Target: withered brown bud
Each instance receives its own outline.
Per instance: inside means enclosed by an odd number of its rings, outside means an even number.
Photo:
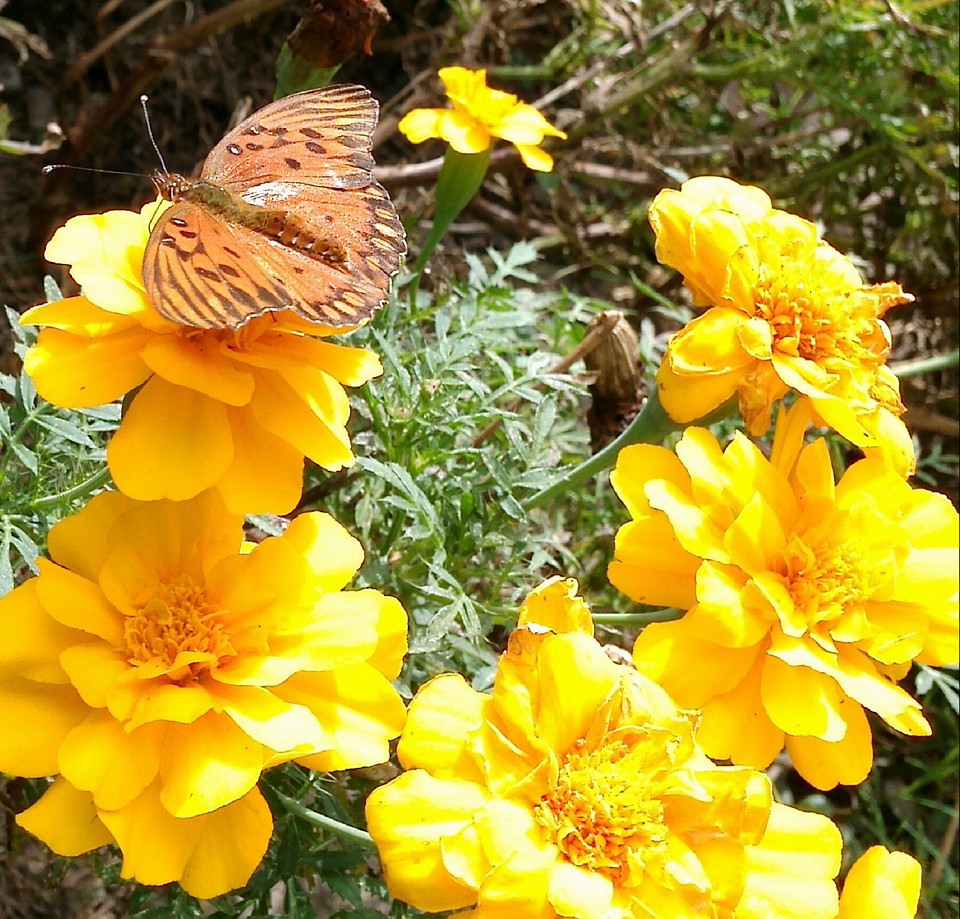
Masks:
[[[638,339],[632,327],[623,314],[616,311],[607,311],[595,317],[590,326],[613,323],[609,332],[584,358],[585,366],[594,378],[589,386],[592,402],[588,415],[593,450],[597,451],[616,437],[639,411],[641,401]]]
[[[311,0],[308,10],[286,41],[295,57],[303,58],[319,69],[326,69],[338,66],[362,54],[372,54],[372,40],[378,28],[389,20],[389,13],[379,0]]]

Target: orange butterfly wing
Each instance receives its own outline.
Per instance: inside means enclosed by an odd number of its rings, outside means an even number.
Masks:
[[[304,318],[337,328],[365,321],[385,300],[406,248],[403,229],[385,190],[372,177],[371,137],[379,106],[366,89],[355,86],[336,86],[287,97],[263,108],[228,133],[207,156],[198,184],[184,179],[185,188],[205,186],[200,195],[190,194],[163,214],[150,235],[144,261],[144,282],[157,310],[177,323],[200,328],[236,328],[261,313],[289,309]]]
[[[146,287],[154,304],[163,315],[180,324],[198,328],[238,328],[250,319],[265,312],[294,308],[296,303],[276,277],[269,276],[250,257],[245,245],[226,224],[191,202],[181,202],[167,209],[152,232],[145,255],[143,274]]]

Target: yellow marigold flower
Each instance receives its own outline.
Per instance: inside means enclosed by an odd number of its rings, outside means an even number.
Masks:
[[[670,417],[681,424],[698,420],[736,394],[745,423],[752,435],[764,434],[770,423],[771,406],[790,389],[809,399],[823,422],[865,451],[877,450],[905,477],[916,467],[912,440],[899,416],[904,412],[896,377],[884,364],[890,345],[889,330],[881,318],[890,307],[913,301],[894,281],[868,287],[850,260],[819,238],[814,224],[773,207],[765,192],[720,177],[705,176],[688,180],[680,190],[661,190],[650,207],[649,218],[656,235],[656,258],[681,272],[696,305],[710,308],[672,337],[657,376],[660,401]]]
[[[405,718],[404,706],[389,682],[397,676],[406,646],[406,616],[398,601],[373,590],[343,591],[364,557],[360,544],[329,516],[317,512],[296,517],[284,534],[243,552],[242,518],[227,513],[215,492],[190,501],[139,503],[113,491],[99,495],[49,532],[50,561],[39,559],[40,574],[0,600],[0,772],[29,777],[57,776],[47,793],[16,820],[61,855],[75,855],[115,841],[123,853],[122,876],[147,884],[180,883],[189,893],[206,899],[246,883],[265,851],[272,827],[269,810],[256,786],[263,769],[291,760],[324,771],[384,762]]]
[[[847,874],[840,899],[840,910],[838,919],[864,919],[868,917],[882,917],[886,919],[914,919],[918,908],[921,885],[921,866],[913,857],[905,853],[895,851],[891,852],[878,845],[870,848],[856,861]]]
[[[840,832],[827,818],[771,803],[770,781],[761,773],[740,767],[717,767],[697,747],[692,713],[680,711],[663,690],[630,668],[613,663],[593,637],[588,609],[576,595],[577,582],[555,578],[536,588],[522,608],[518,626],[499,661],[492,696],[474,691],[459,674],[444,673],[422,686],[411,704],[397,754],[407,772],[371,793],[366,806],[368,828],[378,848],[387,885],[394,896],[428,912],[473,907],[472,917],[613,919],[735,916],[744,919],[836,917]],[[802,902],[793,897],[792,886],[802,886]]]
[[[638,602],[679,607],[687,613],[677,621],[648,625],[635,642],[634,661],[639,670],[661,684],[681,706],[703,710],[698,740],[710,756],[760,768],[767,766],[785,744],[799,773],[820,789],[861,782],[871,769],[871,732],[863,708],[872,710],[896,730],[913,736],[930,733],[917,701],[897,685],[914,660],[938,666],[958,660],[958,515],[946,496],[913,488],[878,458],[854,463],[836,484],[825,440],[802,446],[810,408],[803,401],[779,418],[770,461],[741,433],[723,450],[708,430],[688,428],[674,453],[658,446],[636,445],[622,450],[610,479],[633,519],[619,530],[608,574],[613,585]]]
[[[331,471],[354,462],[346,427],[350,408],[343,386],[359,386],[383,371],[376,354],[323,341],[333,331],[282,312],[256,317],[238,331],[188,329],[165,320],[152,308],[141,281],[141,261],[158,204],[148,204],[140,212],[118,211],[72,218],[54,234],[44,254],[50,261],[69,264],[72,276],[82,287],[82,296],[46,303],[27,311],[22,322],[43,327],[24,364],[44,400],[69,409],[103,404],[134,393],[106,455],[117,488],[136,500],[188,499],[211,487],[218,489],[232,511],[286,513],[296,505],[301,493],[304,455]]]
[[[447,109],[415,109],[402,118],[397,128],[413,143],[418,144],[430,138],[443,139],[457,152],[468,154],[480,153],[490,148],[493,136],[514,144],[526,166],[533,170],[547,172],[553,169],[553,158],[539,147],[546,135],[566,139],[566,134],[551,125],[537,109],[519,101],[515,95],[486,87],[486,70],[473,71],[460,67],[446,67],[438,72],[452,107]]]

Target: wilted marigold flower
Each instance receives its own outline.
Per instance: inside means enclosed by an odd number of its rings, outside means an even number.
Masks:
[[[407,772],[371,793],[366,806],[368,828],[378,848],[387,885],[394,896],[428,912],[474,907],[469,916],[598,919],[717,917],[836,917],[840,832],[827,818],[771,803],[770,781],[762,774],[742,767],[717,767],[700,750],[694,738],[694,715],[679,710],[663,690],[629,667],[613,663],[593,637],[589,611],[576,594],[576,581],[554,578],[534,590],[521,609],[519,624],[499,662],[492,695],[475,692],[459,674],[444,673],[422,686],[411,704],[397,753]],[[792,895],[795,885],[803,890],[802,904]]]
[[[242,553],[242,518],[227,513],[215,492],[190,501],[139,503],[113,491],[93,498],[80,512],[56,525],[49,534],[50,561],[39,559],[40,574],[0,600],[0,771],[25,777],[57,776],[42,798],[16,820],[61,855],[76,855],[114,841],[123,853],[122,876],[149,885],[177,882],[198,898],[215,896],[246,883],[266,849],[272,829],[270,812],[256,785],[264,769],[290,760],[324,771],[384,762],[405,718],[404,705],[389,682],[398,674],[406,646],[406,616],[398,601],[373,590],[343,591],[364,557],[360,544],[327,515],[315,513],[298,516],[283,534]]]
[[[710,308],[672,337],[657,375],[660,401],[670,418],[683,424],[701,419],[736,393],[747,430],[756,437],[768,429],[772,405],[791,389],[809,399],[823,422],[865,451],[877,450],[905,477],[916,467],[912,440],[899,416],[904,412],[896,377],[885,365],[891,338],[882,317],[890,307],[913,301],[894,281],[868,287],[851,261],[819,238],[813,223],[773,207],[764,191],[719,177],[705,176],[688,180],[680,190],[661,190],[650,207],[649,218],[656,235],[656,258],[681,273],[696,305]]]
[[[415,109],[402,118],[397,128],[413,143],[418,144],[430,138],[443,139],[458,153],[473,154],[484,152],[490,147],[493,137],[504,139],[516,147],[525,165],[532,170],[547,172],[553,169],[553,158],[539,147],[546,135],[566,139],[566,134],[551,125],[537,109],[518,100],[515,95],[487,87],[485,70],[472,71],[461,67],[446,67],[438,72],[452,107],[447,109]]]
[[[647,625],[635,642],[634,661],[639,670],[661,684],[681,706],[703,710],[698,739],[709,756],[763,769],[785,745],[798,772],[819,789],[862,782],[872,763],[871,731],[863,708],[871,710],[898,731],[910,735],[930,734],[918,702],[897,684],[915,661],[939,666],[958,660],[958,515],[945,496],[912,488],[880,459],[864,459],[851,466],[836,485],[825,440],[802,446],[810,408],[802,401],[779,418],[770,461],[741,433],[723,450],[707,430],[689,427],[673,452],[657,446],[637,445],[623,449],[610,479],[633,519],[619,530],[608,578],[618,589],[640,603],[678,607],[688,612],[677,621]]]
[[[911,856],[902,852],[890,851],[879,845],[870,848],[853,864],[845,879],[840,899],[839,919],[865,919],[869,917],[882,917],[886,919],[914,919],[918,908],[921,885],[921,865]]]
[[[22,323],[43,327],[37,341],[26,354],[25,367],[43,398],[60,407],[77,408],[104,404],[133,392],[119,429],[108,446],[107,459],[115,483],[122,492],[139,500],[188,499],[211,487],[218,489],[230,510],[245,513],[286,513],[296,505],[301,493],[304,456],[331,471],[350,465],[354,460],[346,427],[350,408],[343,386],[359,386],[383,371],[376,354],[322,341],[335,330],[303,321],[291,313],[274,313],[254,318],[237,331],[191,329],[169,322],[154,310],[142,285],[141,265],[151,223],[159,207],[151,202],[139,212],[117,211],[72,218],[54,234],[44,253],[48,260],[67,264],[83,295],[39,305],[23,315]]]

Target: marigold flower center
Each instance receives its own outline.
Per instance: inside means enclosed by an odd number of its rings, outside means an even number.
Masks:
[[[786,578],[790,596],[809,624],[837,618],[842,615],[849,604],[860,603],[870,598],[874,588],[872,570],[876,560],[854,541],[847,539],[832,539],[823,534],[813,533],[803,538],[795,535],[790,541],[784,554],[782,572]]]
[[[757,286],[755,301],[757,314],[769,323],[773,337],[773,352],[804,359],[823,365],[850,366],[864,362],[880,364],[884,355],[874,355],[863,343],[873,340],[870,317],[858,315],[849,297],[817,288],[815,280],[804,278],[782,266],[780,271]]]
[[[190,658],[168,675],[175,680],[194,678],[211,663],[235,653],[222,618],[222,611],[208,599],[203,589],[189,575],[181,574],[161,584],[155,595],[144,604],[135,615],[127,618],[124,629],[130,664],[158,664],[165,668],[172,668],[180,655],[186,655]]]
[[[618,740],[605,742],[593,750],[575,749],[564,758],[554,787],[535,808],[536,819],[546,829],[550,839],[572,863],[606,875],[617,884],[625,882],[643,865],[645,852],[663,849],[667,835],[661,802],[649,794],[649,786],[641,779],[649,770],[647,750]]]

